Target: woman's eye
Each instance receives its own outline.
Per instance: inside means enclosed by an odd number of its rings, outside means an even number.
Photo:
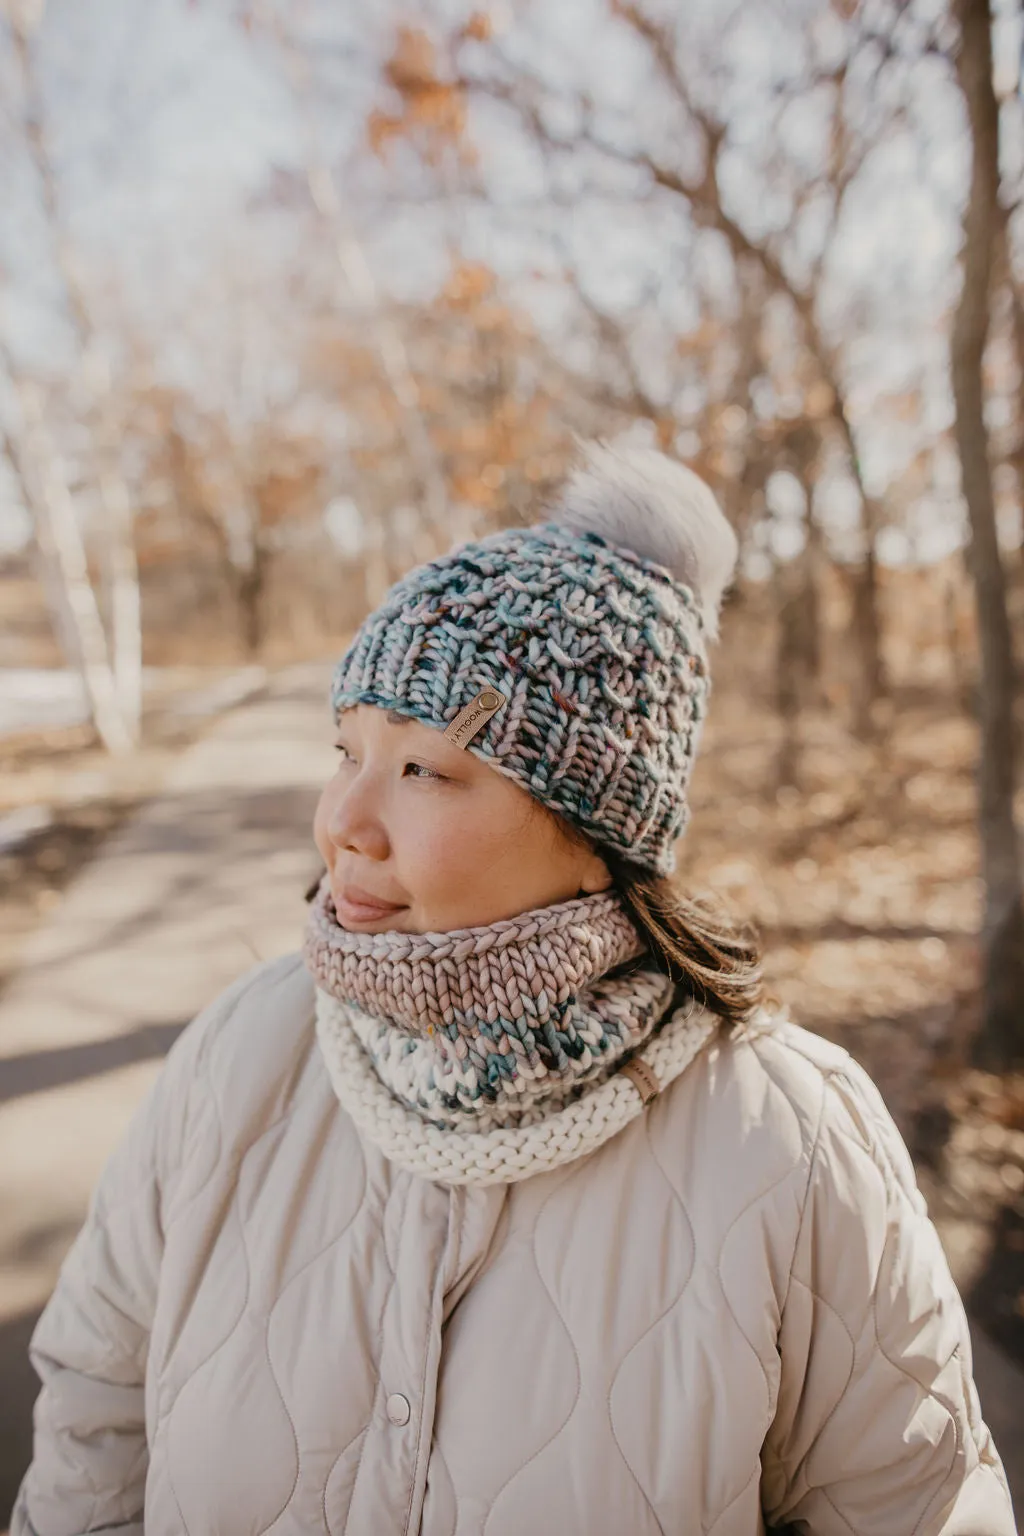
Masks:
[[[342,742],[335,742],[334,747],[335,751],[341,756],[344,761],[354,761],[351,754]]]
[[[422,764],[414,762],[408,762],[405,767],[405,775],[417,778],[431,780],[439,780],[443,777],[434,770]]]

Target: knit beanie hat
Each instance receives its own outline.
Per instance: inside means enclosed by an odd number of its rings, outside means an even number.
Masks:
[[[675,867],[674,844],[688,822],[687,788],[710,690],[706,642],[716,636],[720,599],[736,565],[737,539],[708,487],[691,470],[653,450],[594,444],[587,447],[545,522],[466,543],[401,579],[363,624],[337,667],[331,694],[336,715],[361,702],[398,711],[427,724],[509,777],[606,848],[663,875]]]

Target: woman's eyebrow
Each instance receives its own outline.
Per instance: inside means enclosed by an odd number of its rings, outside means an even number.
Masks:
[[[389,723],[397,725],[402,725],[410,723],[411,717],[394,710],[389,710],[386,717]]]

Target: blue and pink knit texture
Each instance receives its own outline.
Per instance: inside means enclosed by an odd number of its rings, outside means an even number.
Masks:
[[[660,874],[674,869],[674,845],[688,821],[687,789],[709,693],[705,627],[694,593],[663,568],[589,534],[578,535],[558,523],[508,530],[463,546],[415,570],[396,584],[362,626],[336,669],[331,698],[336,713],[360,703],[394,709],[442,731],[481,688],[496,687],[509,701],[486,723],[467,748],[605,847]]]

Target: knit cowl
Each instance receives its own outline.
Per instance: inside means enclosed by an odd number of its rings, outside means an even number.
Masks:
[[[317,987],[317,1037],[335,1092],[364,1134],[392,1159],[415,1172],[450,1183],[510,1181],[568,1160],[598,1145],[636,1115],[647,1096],[628,1073],[643,1049],[643,1072],[661,1087],[682,1069],[712,1034],[717,1020],[691,1003],[675,1009],[675,984],[651,965],[639,933],[614,892],[581,897],[480,927],[430,934],[349,932],[339,925],[325,879],[311,906],[303,954]]]

